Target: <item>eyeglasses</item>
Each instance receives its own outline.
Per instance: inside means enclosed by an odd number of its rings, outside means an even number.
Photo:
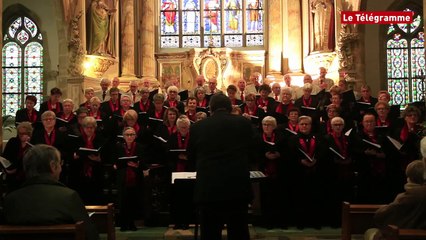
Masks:
[[[43,121],[51,121],[55,120],[55,118],[44,118]]]
[[[133,137],[137,135],[135,133],[131,133],[129,134],[124,134],[124,136],[129,137]]]

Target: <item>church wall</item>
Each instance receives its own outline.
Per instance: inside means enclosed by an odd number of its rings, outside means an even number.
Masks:
[[[57,82],[57,77],[59,73],[59,68],[63,65],[60,61],[60,49],[65,47],[59,45],[65,44],[64,37],[59,35],[65,33],[63,23],[61,27],[58,24],[57,19],[62,19],[61,13],[56,9],[61,4],[56,0],[3,0],[3,11],[13,4],[21,4],[33,13],[33,16],[37,17],[36,21],[42,32],[43,38],[44,56],[44,79],[45,95],[48,95],[51,88],[57,86],[61,87],[63,85]]]
[[[367,84],[371,86],[372,91],[372,95],[376,96],[377,92],[382,89],[386,89],[386,76],[384,71],[386,59],[383,51],[383,38],[381,28],[382,25],[376,24],[362,25],[360,29],[364,34],[364,50],[365,80]],[[378,1],[374,0],[370,0],[364,5],[366,8],[360,10],[365,11],[386,11],[395,0],[382,0]]]

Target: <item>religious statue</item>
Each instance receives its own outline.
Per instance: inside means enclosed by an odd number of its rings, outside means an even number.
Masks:
[[[334,50],[334,9],[332,0],[312,0],[311,3],[312,20],[313,32],[313,40],[314,38],[313,47],[313,51],[330,51]]]
[[[106,55],[113,56],[113,49],[114,37],[113,33],[114,25],[114,19],[113,15],[116,11],[116,9],[108,7],[103,0],[93,0],[91,4],[90,25],[90,29],[89,54],[98,55]]]
[[[208,19],[208,27],[206,27],[206,31],[212,32],[213,33],[217,33],[219,29],[218,26],[218,13],[217,9],[219,8],[219,4],[217,0],[209,0],[209,1],[206,5],[206,11]]]
[[[168,1],[164,1],[161,7],[161,10],[162,8],[165,19],[165,32],[168,33],[175,33],[176,31],[175,29],[176,13],[177,6],[174,0],[170,0]]]
[[[248,30],[253,32],[261,30],[259,28],[259,24],[261,20],[261,13],[260,8],[261,10],[261,5],[260,0],[251,0],[246,8],[250,10],[249,13],[249,17]]]
[[[228,10],[230,10],[232,11],[229,11],[228,20],[228,26],[229,30],[234,31],[238,31],[239,26],[238,11],[236,11],[241,9],[240,5],[239,0],[229,0],[227,3],[225,8]]]

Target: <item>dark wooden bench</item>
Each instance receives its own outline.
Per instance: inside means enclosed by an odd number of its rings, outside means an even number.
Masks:
[[[400,229],[396,226],[392,225],[388,225],[388,226],[381,230],[382,236],[383,234],[384,239],[389,240],[425,240],[426,238],[426,230],[418,229]]]
[[[114,213],[114,204],[110,203],[106,205],[101,205],[85,206],[87,211],[92,216],[90,217],[97,228],[98,232],[101,233],[106,233],[107,237],[107,240],[115,240],[115,234]]]
[[[374,215],[377,209],[384,205],[368,204],[351,204],[347,202],[343,202],[342,211],[342,231],[341,240],[351,240],[351,234],[363,234],[367,229],[375,227],[373,220]]]
[[[85,240],[85,235],[84,224],[82,221],[75,224],[66,224],[43,226],[34,226],[12,225],[0,225],[0,240]]]

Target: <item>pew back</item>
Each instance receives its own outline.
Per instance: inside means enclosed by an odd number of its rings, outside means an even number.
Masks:
[[[110,203],[106,205],[101,205],[85,206],[89,214],[91,214],[91,219],[97,228],[98,232],[101,233],[106,233],[107,235],[107,240],[115,240],[115,234],[114,213],[114,207],[113,203]]]
[[[383,234],[384,239],[389,240],[422,240],[426,239],[426,230],[418,229],[400,229],[396,226],[392,225],[388,225],[388,226],[381,230],[382,236]]]
[[[374,215],[377,209],[384,205],[368,204],[351,204],[347,202],[343,202],[342,211],[342,233],[341,240],[351,240],[351,234],[363,234],[367,229],[375,227],[373,220]]]
[[[12,225],[0,225],[0,240],[85,240],[84,225],[82,221],[75,224],[64,224],[44,226],[34,226]]]

